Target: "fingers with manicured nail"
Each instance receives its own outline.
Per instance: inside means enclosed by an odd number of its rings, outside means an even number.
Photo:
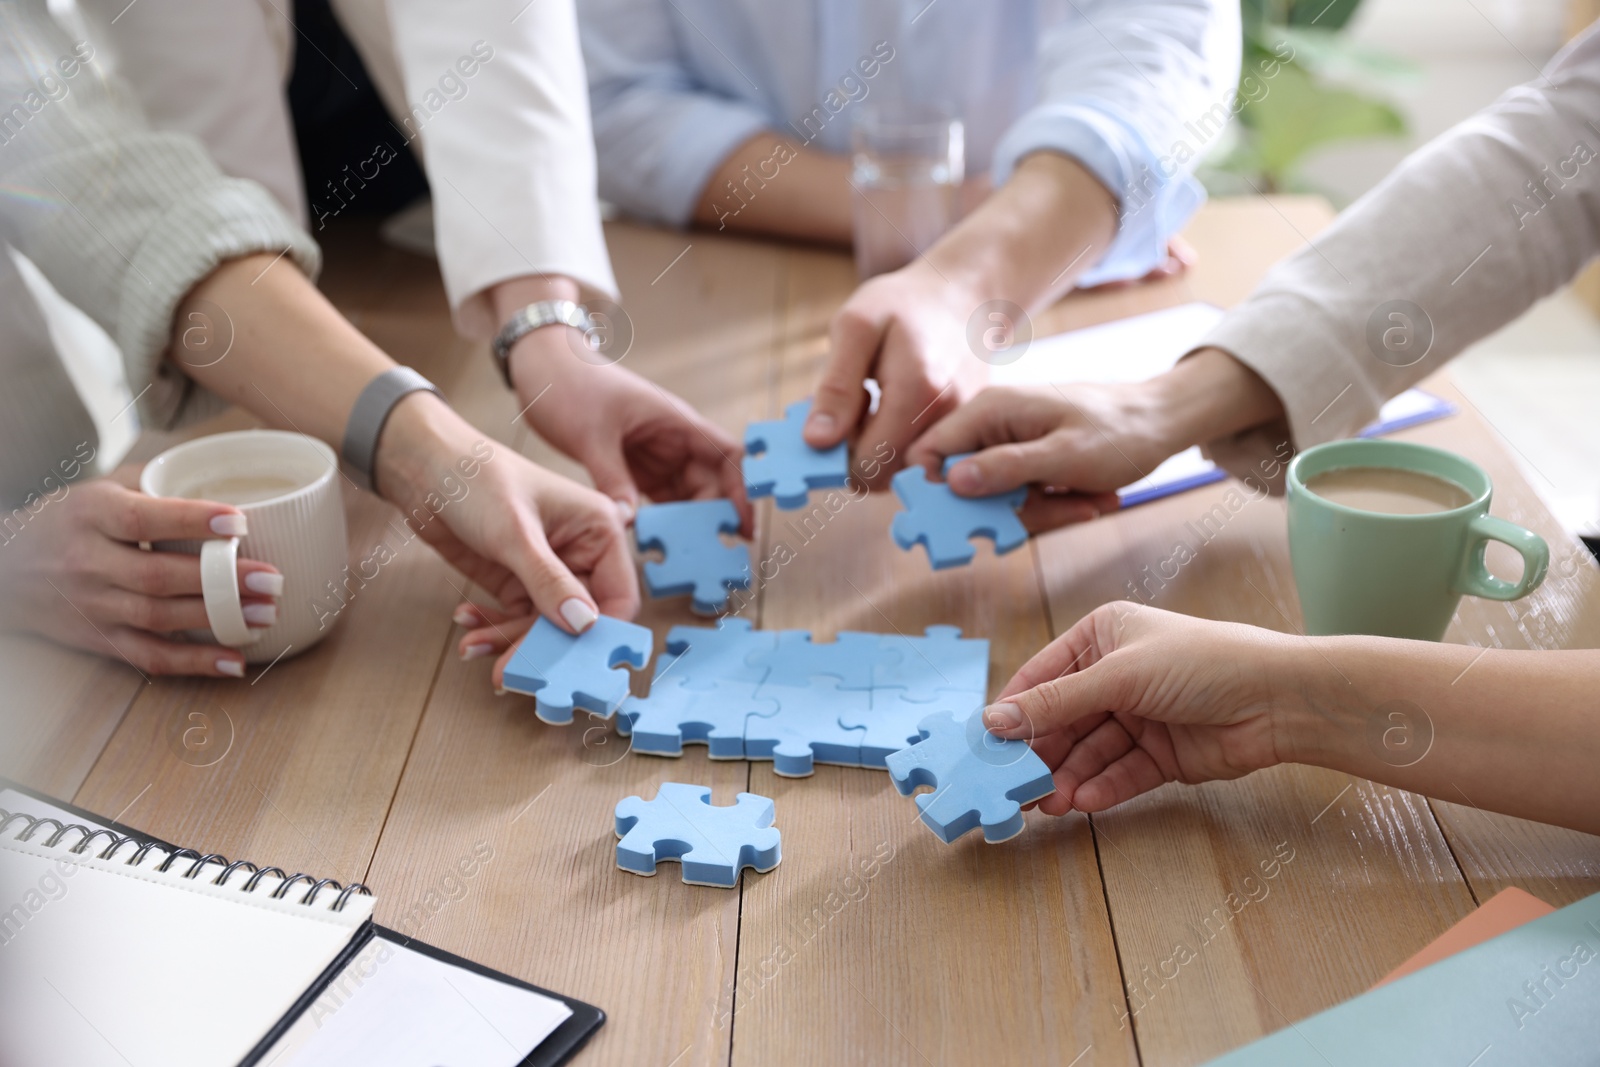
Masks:
[[[165,497],[154,497],[117,485],[101,483],[109,499],[91,513],[90,519],[99,531],[112,540],[131,544],[179,540],[200,540],[215,537],[243,537],[249,532],[246,517],[231,505],[208,501]]]
[[[562,618],[575,633],[583,633],[598,619],[598,613],[582,598],[574,597],[568,599],[561,604],[559,610]]]
[[[284,591],[284,576],[273,569],[267,569],[268,565],[245,561],[240,561],[241,580],[240,587],[244,591],[274,598],[281,597]]]
[[[486,621],[482,626],[468,630],[458,642],[458,653],[463,660],[472,660],[503,652],[515,645],[538,618],[534,614],[515,618],[507,617]]]

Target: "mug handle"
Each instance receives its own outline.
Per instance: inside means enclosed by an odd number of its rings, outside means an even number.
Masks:
[[[1462,594],[1502,601],[1514,600],[1529,594],[1540,585],[1547,571],[1549,552],[1546,542],[1535,533],[1502,519],[1487,514],[1473,518],[1469,525],[1469,546],[1457,588]],[[1488,540],[1501,541],[1520,553],[1524,563],[1524,572],[1520,580],[1514,583],[1497,578],[1488,571],[1484,563],[1485,547]]]
[[[260,631],[251,629],[244,619],[238,581],[237,564],[239,539],[234,537],[205,540],[201,546],[200,559],[203,597],[208,621],[213,635],[220,645],[238,648],[249,644],[260,638]]]

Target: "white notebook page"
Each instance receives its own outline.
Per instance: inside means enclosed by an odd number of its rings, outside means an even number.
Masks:
[[[15,1067],[230,1067],[245,1056],[345,947],[372,911],[372,897],[352,895],[341,913],[329,909],[336,894],[325,889],[313,906],[297,904],[308,887],[303,882],[280,900],[267,899],[277,879],[265,879],[253,894],[242,893],[242,872],[222,887],[210,884],[220,868],[212,864],[193,880],[181,877],[193,861],[179,859],[166,874],[155,872],[164,855],[154,849],[139,868],[126,864],[135,849],[128,845],[110,861],[69,852],[74,835],[52,850],[41,846],[50,830],[40,830],[29,843],[14,841],[16,826],[0,837],[0,1046],[0,1065]]]

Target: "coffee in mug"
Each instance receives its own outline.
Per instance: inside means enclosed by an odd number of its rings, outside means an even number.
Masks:
[[[247,663],[268,663],[287,653],[300,653],[318,642],[332,627],[316,605],[329,584],[340,581],[347,559],[346,528],[336,455],[327,444],[302,434],[271,430],[247,430],[193,439],[158,455],[141,473],[140,488],[149,495],[213,501],[236,506],[246,517],[248,532],[246,537],[156,543],[155,550],[186,552],[200,555],[204,598],[210,630],[189,632],[189,639],[240,648]],[[250,629],[244,621],[237,581],[237,561],[240,557],[270,563],[284,575],[277,622],[264,629]]]
[[[1450,452],[1408,442],[1356,439],[1324,443],[1301,452],[1288,467],[1288,531],[1291,560],[1308,635],[1363,634],[1430,640],[1441,640],[1463,595],[1511,601],[1531,593],[1542,582],[1548,562],[1548,545],[1533,532],[1489,514],[1493,487],[1487,474],[1474,463]],[[1505,542],[1523,556],[1524,570],[1520,580],[1509,582],[1490,574],[1483,559],[1489,540]]]
[[[1452,482],[1415,471],[1385,467],[1347,467],[1325,471],[1308,480],[1305,486],[1320,498],[1358,510],[1397,515],[1418,515],[1453,510],[1471,502],[1471,495]]]

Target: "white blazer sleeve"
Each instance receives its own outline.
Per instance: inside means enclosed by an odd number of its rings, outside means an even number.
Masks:
[[[531,274],[559,274],[574,278],[591,298],[597,293],[614,297],[617,291],[601,228],[587,90],[572,0],[536,0],[528,4],[488,0],[340,0],[335,8],[395,114],[399,135],[419,147],[433,195],[437,251],[457,330],[468,336],[486,338],[499,330],[484,290],[500,281]]]
[[[1214,457],[1237,473],[1287,436],[1300,448],[1349,435],[1374,419],[1382,402],[1413,384],[1568,281],[1600,250],[1600,30],[1597,23],[1553,60],[1544,77],[1509,91],[1496,102],[1409,156],[1386,180],[1346,210],[1326,233],[1272,270],[1250,298],[1226,317],[1203,343],[1224,349],[1253,369],[1277,392],[1287,412],[1287,424],[1209,446]]]

